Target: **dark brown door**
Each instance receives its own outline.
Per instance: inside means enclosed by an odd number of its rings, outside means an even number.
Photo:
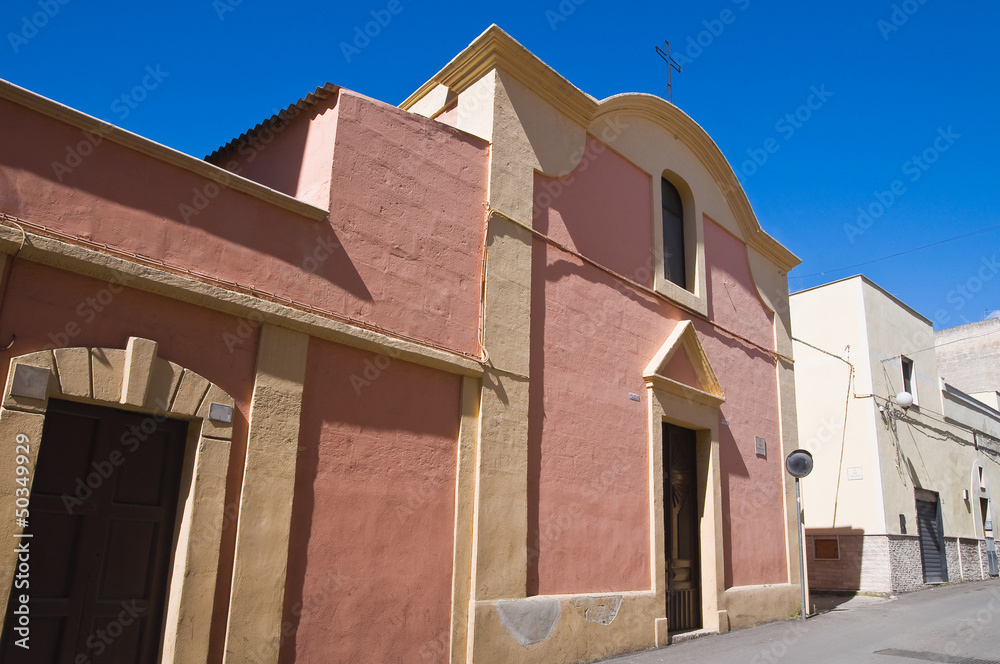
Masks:
[[[31,494],[27,541],[30,553],[29,590],[13,587],[3,633],[3,661],[37,664],[126,664],[157,662],[179,483],[187,428],[186,423],[101,407],[53,400],[48,407]],[[11,630],[17,595],[29,593],[30,635],[28,651],[16,644],[21,635]]]
[[[664,493],[664,522],[666,558],[667,596],[667,613],[669,632],[677,632],[701,628],[700,567],[699,538],[700,515],[698,504],[697,464],[696,459],[696,435],[694,431],[663,423]]]

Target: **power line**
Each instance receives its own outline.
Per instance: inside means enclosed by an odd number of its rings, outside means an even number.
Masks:
[[[824,275],[828,273],[843,271],[859,267],[900,256],[968,237],[985,233],[1000,229],[1000,225],[994,226],[945,239],[925,245],[864,262],[843,267],[834,268],[819,272],[805,275],[788,275],[792,278],[797,278],[801,279],[811,277]]]

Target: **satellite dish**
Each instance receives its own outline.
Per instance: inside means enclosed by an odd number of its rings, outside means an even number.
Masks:
[[[791,476],[798,478],[803,478],[810,474],[813,468],[813,457],[808,451],[801,449],[792,451],[786,458],[785,463],[786,469]]]

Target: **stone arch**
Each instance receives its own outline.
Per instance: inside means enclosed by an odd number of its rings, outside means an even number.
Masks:
[[[28,445],[27,477],[33,477],[50,397],[112,407],[189,421],[172,552],[172,558],[164,618],[161,661],[174,663],[206,661],[225,508],[225,487],[231,444],[234,401],[228,393],[198,374],[157,356],[157,342],[132,336],[124,349],[79,347],[45,350],[12,358],[0,408],[0,441],[6,441],[8,453],[0,454],[0,504],[14,506],[17,486],[15,441]],[[0,616],[4,616],[17,563],[16,554],[0,555]],[[0,520],[0,537],[10,542],[24,530],[12,518]]]

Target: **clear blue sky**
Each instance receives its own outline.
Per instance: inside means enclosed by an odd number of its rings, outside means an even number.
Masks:
[[[135,2],[113,6],[80,0],[6,0],[0,8],[0,77],[199,158],[327,81],[397,105],[494,21],[581,89],[600,99],[624,91],[663,93],[666,66],[653,49],[668,38],[684,72],[674,76],[673,101],[707,130],[738,173],[762,226],[804,261],[789,277],[793,291],[861,272],[943,327],[979,320],[1000,305],[1000,229],[846,270],[836,270],[1000,224],[1000,112],[1000,58],[995,51],[1000,8],[996,2],[842,0],[822,3],[751,0],[630,3],[590,0],[536,2],[430,3],[419,0],[377,0],[353,3],[242,0]],[[374,16],[386,23],[367,44],[354,37]],[[145,80],[151,84],[142,101],[120,99]],[[859,208],[872,215],[858,224]]]

